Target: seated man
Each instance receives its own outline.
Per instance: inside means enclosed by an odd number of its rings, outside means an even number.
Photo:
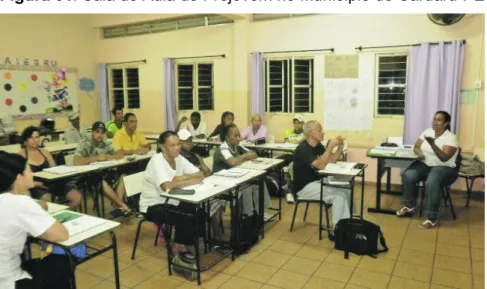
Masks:
[[[324,136],[321,125],[316,121],[308,121],[304,126],[304,130],[305,140],[299,144],[294,153],[294,163],[293,167],[294,183],[293,191],[297,193],[298,198],[316,200],[320,198],[320,181],[321,177],[317,171],[325,168],[328,163],[334,163],[340,158],[343,147],[343,140],[340,136],[330,141],[326,149],[321,143]],[[333,204],[332,208],[333,224],[336,225],[340,219],[350,218],[350,197],[351,193],[349,188],[340,188],[325,186],[323,188],[323,200],[327,203]],[[333,234],[329,236],[333,241]],[[336,146],[336,152],[332,153]]]
[[[81,127],[79,113],[73,113],[68,116],[69,120],[72,126],[72,127],[67,129],[64,133],[64,142],[67,144],[79,143],[84,139],[89,139],[91,136],[89,132],[83,127]]]
[[[174,246],[175,254],[179,254],[182,260],[192,259],[191,255],[186,247],[194,244],[194,234],[195,232],[194,223],[188,215],[175,213],[178,212],[189,214],[195,213],[197,209],[195,205],[190,203],[182,202],[172,199],[168,200],[160,194],[166,192],[174,188],[182,188],[187,186],[201,183],[204,177],[203,173],[180,154],[181,147],[178,136],[174,131],[166,131],[160,135],[158,142],[159,144],[158,153],[152,156],[145,170],[142,184],[139,204],[140,212],[144,213],[146,219],[158,225],[166,223],[172,224],[175,228]],[[198,219],[204,224],[204,216]]]
[[[192,136],[190,132],[185,129],[181,129],[178,133],[179,137],[181,146],[181,150],[180,154],[196,167],[203,173],[205,177],[212,175],[211,169],[207,167],[202,158],[197,154],[192,151],[193,146],[192,141]],[[220,229],[223,210],[226,204],[226,201],[218,199],[212,199],[210,202],[210,213],[212,224],[212,229],[213,235],[216,240],[224,240]]]
[[[75,165],[86,165],[94,162],[121,159],[123,156],[123,152],[119,151],[117,153],[113,146],[104,140],[106,129],[102,121],[96,121],[92,127],[92,134],[90,139],[87,139],[80,142],[75,152],[73,163]],[[102,181],[103,194],[119,207],[114,208],[110,213],[113,217],[126,216],[130,215],[132,213],[128,206],[124,203],[125,191],[123,180],[123,175],[119,177],[117,171],[111,171],[110,173],[115,185],[118,183],[117,190],[117,194],[104,178]]]
[[[195,138],[202,139],[206,137],[206,134],[207,126],[205,122],[201,121],[201,115],[199,112],[195,111],[191,113],[190,118],[190,122],[188,122],[188,118],[184,115],[180,120],[177,125],[176,131],[178,132],[181,129],[187,129],[191,134],[193,138]]]
[[[300,142],[304,139],[303,129],[304,121],[304,116],[301,114],[296,114],[293,119],[293,123],[294,127],[293,129],[289,129],[285,131],[285,136],[284,141],[288,143],[291,143],[296,144]]]
[[[151,148],[143,134],[137,130],[137,119],[134,113],[126,113],[124,117],[124,127],[117,131],[113,139],[113,145],[117,151],[122,151],[124,155],[139,154],[144,154],[150,151],[150,147]]]
[[[118,130],[122,129],[123,125],[124,114],[123,113],[123,109],[118,107],[114,107],[111,111],[114,117],[114,119],[107,122],[106,126],[107,132],[106,134],[108,138],[113,138],[115,134]]]

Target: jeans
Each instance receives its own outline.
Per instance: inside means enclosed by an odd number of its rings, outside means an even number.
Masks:
[[[428,219],[434,222],[438,219],[439,208],[443,195],[443,189],[447,186],[452,184],[456,180],[457,174],[457,169],[445,166],[439,166],[429,167],[421,161],[415,161],[404,171],[402,175],[403,191],[402,204],[409,208],[413,208],[416,204],[417,188],[417,184],[420,180],[425,182],[425,193],[426,199],[425,206],[427,219]]]

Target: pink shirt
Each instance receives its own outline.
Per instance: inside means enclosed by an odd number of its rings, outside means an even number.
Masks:
[[[247,127],[242,134],[242,139],[245,140],[249,140],[251,141],[259,139],[266,138],[267,134],[267,130],[265,126],[263,125],[262,124],[255,135],[254,136],[252,126]]]

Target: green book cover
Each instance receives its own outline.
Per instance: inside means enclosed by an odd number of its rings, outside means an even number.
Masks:
[[[63,212],[54,216],[55,219],[62,223],[74,220],[82,216],[83,215],[76,214],[72,212],[64,211],[66,212]]]

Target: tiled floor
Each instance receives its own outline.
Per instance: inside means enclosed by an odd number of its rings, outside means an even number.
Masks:
[[[317,233],[318,207],[311,207],[307,223],[302,223],[303,205],[298,213],[294,233],[289,232],[293,206],[284,202],[283,221],[275,222],[267,228],[265,238],[261,241],[247,254],[242,256],[233,262],[227,259],[202,275],[202,288],[242,289],[259,288],[265,289],[280,288],[294,289],[298,288],[313,289],[345,288],[349,289],[370,288],[436,289],[453,288],[484,288],[484,201],[471,201],[469,208],[465,208],[465,193],[452,193],[458,220],[454,221],[442,203],[441,223],[438,228],[427,230],[417,228],[421,221],[419,217],[400,219],[390,215],[370,214],[365,211],[365,218],[380,225],[384,233],[390,250],[376,259],[352,255],[348,261],[343,258],[343,252],[334,250],[331,242],[326,239],[319,241]],[[122,288],[148,289],[153,288],[196,288],[196,282],[189,282],[175,275],[168,277],[165,246],[153,246],[154,231],[152,225],[147,224],[143,229],[135,261],[129,260],[138,219],[133,218],[124,221],[117,233],[119,252]],[[107,253],[78,267],[77,272],[78,288],[114,288],[112,255]],[[366,187],[365,208],[372,206],[375,201],[374,186],[370,185]],[[399,197],[385,196],[382,200],[386,207],[399,207]],[[94,242],[101,243],[108,241],[107,236],[97,238]]]

